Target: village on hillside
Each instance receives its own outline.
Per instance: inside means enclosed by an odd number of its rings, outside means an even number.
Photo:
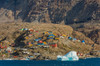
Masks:
[[[70,49],[72,48],[73,50],[75,46],[73,44],[73,43],[85,46],[85,45],[89,45],[86,43],[85,42],[84,38],[83,40],[77,39],[77,38],[67,34],[68,33],[64,34],[66,33],[53,32],[48,30],[46,31],[41,31],[31,28],[21,28],[14,32],[13,36],[16,37],[17,35],[17,38],[12,43],[6,40],[7,39],[6,37],[2,39],[0,39],[0,54],[1,58],[0,59],[3,60],[11,59],[12,60],[40,60],[41,58],[42,57],[42,60],[51,59],[50,56],[52,57],[51,55],[53,52],[54,56],[53,58],[54,59],[57,59],[55,58],[54,57],[58,57],[56,56],[60,53],[59,50],[63,49],[64,51],[64,48],[62,47],[66,47],[66,48],[70,47],[71,44],[71,42],[74,47],[71,47]],[[80,53],[80,50],[77,49],[79,48],[75,49],[79,52],[76,53],[78,53],[77,55],[81,57],[84,57],[84,59],[86,55],[88,58],[89,54],[83,54],[85,53],[81,51]],[[66,45],[68,42],[68,45],[66,46],[64,46],[63,42],[64,44],[64,41]],[[88,49],[90,49],[88,50],[93,49],[91,48],[85,48],[87,49],[86,52]],[[42,56],[42,55],[44,54],[43,58]],[[53,51],[51,52],[51,49]],[[62,45],[61,43],[62,41]],[[81,47],[80,49],[82,49]],[[48,53],[50,52],[52,53]],[[46,56],[44,55],[46,54]],[[66,49],[65,50],[66,52]]]

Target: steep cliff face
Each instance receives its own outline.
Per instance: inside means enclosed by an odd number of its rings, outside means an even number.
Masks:
[[[79,2],[69,11],[68,12],[66,18],[66,23],[69,24],[73,24],[74,22],[79,23],[87,22],[88,21],[93,19],[94,17],[93,18],[93,13],[97,11],[98,7],[98,6],[97,2],[92,0],[90,1],[83,0]]]
[[[46,23],[46,22],[59,24],[61,23],[68,24],[79,23],[86,22],[92,20],[99,20],[100,16],[100,4],[99,0],[0,0],[0,3],[2,3],[0,8],[2,8],[0,12],[4,12],[0,14],[2,15],[1,16],[3,15],[8,18],[10,17],[8,17],[9,15],[9,11],[13,13],[10,13],[10,16],[11,20],[17,19],[21,19],[22,21],[31,22],[35,21],[36,22],[42,22]]]

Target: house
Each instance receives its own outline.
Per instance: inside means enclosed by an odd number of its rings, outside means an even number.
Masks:
[[[51,46],[47,45],[45,45],[41,47],[45,48],[49,48]]]
[[[73,37],[73,41],[76,41],[78,39],[74,38]]]
[[[34,55],[40,55],[40,53],[34,53]]]
[[[56,48],[57,46],[57,44],[51,44],[49,45]]]
[[[63,39],[65,37],[61,36],[59,37]]]
[[[45,44],[47,44],[47,42],[42,42]]]
[[[36,45],[40,45],[40,46],[45,44],[43,43],[39,43]]]
[[[82,43],[85,43],[85,40],[82,40]]]
[[[38,39],[33,40],[37,42],[40,40]]]
[[[72,40],[72,37],[68,37],[69,40]]]
[[[55,35],[51,34],[50,33],[49,37],[55,37]]]
[[[61,38],[55,38],[55,40],[59,40]]]
[[[38,41],[38,43],[43,43],[43,41]]]
[[[52,34],[52,31],[48,31],[49,34]]]

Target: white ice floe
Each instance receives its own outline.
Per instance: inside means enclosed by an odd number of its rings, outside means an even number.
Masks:
[[[64,61],[78,61],[79,59],[77,55],[77,52],[73,51],[70,51],[70,52],[63,56],[58,55],[57,58],[57,60]]]

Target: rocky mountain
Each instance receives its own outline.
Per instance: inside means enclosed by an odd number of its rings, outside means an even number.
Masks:
[[[100,16],[100,0],[0,0],[0,20],[5,21],[3,22],[9,21],[10,18],[10,21],[19,20],[21,20],[25,22],[37,22],[52,23],[61,24],[59,23],[66,24],[80,23],[87,22],[93,20],[99,20]]]

